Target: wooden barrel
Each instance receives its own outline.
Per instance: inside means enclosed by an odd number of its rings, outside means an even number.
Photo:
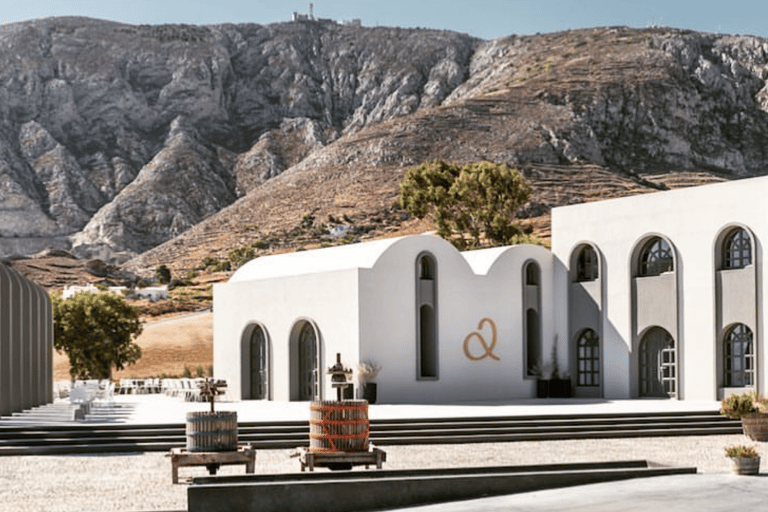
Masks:
[[[368,451],[369,426],[368,413],[368,402],[364,400],[350,400],[346,401],[319,401],[310,403],[310,452],[351,452]]]
[[[742,415],[742,423],[744,434],[751,439],[755,441],[762,442],[768,441],[768,414],[758,412]]]
[[[189,412],[186,416],[186,428],[187,452],[214,452],[237,451],[238,431],[237,412],[231,411],[220,411],[214,412],[207,411],[203,412]]]

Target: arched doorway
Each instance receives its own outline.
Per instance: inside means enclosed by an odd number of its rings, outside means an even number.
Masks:
[[[673,398],[677,396],[677,361],[675,345],[673,338],[667,331],[659,327],[653,327],[646,332],[642,338],[639,347],[639,393],[641,397],[654,397]]]
[[[298,338],[298,395],[297,399],[301,401],[318,400],[320,395],[319,388],[320,379],[317,343],[317,338],[315,330],[310,322],[304,321],[301,327]]]
[[[263,400],[269,398],[269,383],[268,362],[269,358],[267,340],[266,334],[262,326],[258,325],[253,330],[249,342],[250,354],[249,377],[250,375],[249,395],[251,399]]]

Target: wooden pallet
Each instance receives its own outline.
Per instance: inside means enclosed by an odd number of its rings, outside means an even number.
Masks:
[[[215,475],[221,465],[229,465],[244,464],[246,467],[246,473],[254,474],[255,470],[255,464],[256,450],[249,445],[239,446],[238,451],[212,452],[190,452],[183,448],[172,448],[170,453],[172,468],[172,484],[178,484],[178,471],[179,467],[192,466],[206,466],[211,475]]]
[[[308,448],[302,447],[298,448],[297,452],[301,466],[302,473],[307,469],[312,472],[315,467],[328,467],[332,469],[350,469],[356,465],[364,465],[367,470],[370,465],[375,464],[377,469],[382,469],[382,465],[386,460],[386,453],[382,450],[369,444],[369,451],[351,452],[311,452]]]

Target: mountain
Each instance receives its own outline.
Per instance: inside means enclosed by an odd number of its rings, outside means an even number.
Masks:
[[[188,268],[205,255],[221,255],[239,245],[302,236],[300,227],[327,235],[331,230],[382,233],[401,228],[409,222],[396,207],[399,180],[409,167],[438,158],[462,162],[484,159],[519,167],[537,190],[523,213],[546,236],[546,215],[551,206],[762,174],[768,160],[768,40],[749,36],[716,35],[666,28],[605,27],[484,41],[449,31],[341,25],[329,20],[308,20],[275,24],[135,26],[83,18],[52,18],[0,26],[0,229],[0,256],[48,247],[70,248],[80,256],[131,260],[131,268],[147,268],[164,261],[185,260]]]

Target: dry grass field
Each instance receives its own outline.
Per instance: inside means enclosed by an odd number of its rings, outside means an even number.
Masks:
[[[207,371],[213,360],[213,349],[212,312],[184,313],[149,319],[137,341],[144,353],[138,363],[113,374],[113,379],[130,378],[158,377],[164,374],[178,376],[182,375],[185,365],[190,368],[194,377],[197,367],[201,366]],[[54,353],[54,380],[65,380],[69,378],[69,364],[65,354]]]

